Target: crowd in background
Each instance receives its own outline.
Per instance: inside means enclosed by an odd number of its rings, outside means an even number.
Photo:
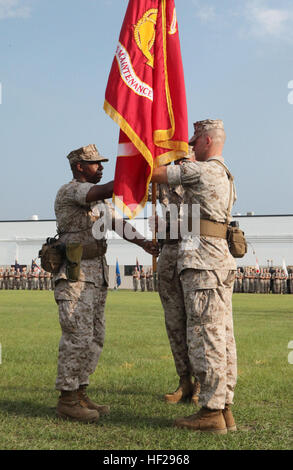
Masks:
[[[260,270],[250,267],[246,267],[237,269],[234,287],[234,293],[258,293],[267,294],[271,293],[278,294],[293,294],[293,270],[286,271],[281,268],[260,268]],[[37,267],[17,267],[19,268],[10,267],[0,268],[0,290],[54,290],[53,275]],[[136,266],[132,274],[133,280],[133,291],[141,290],[143,292],[157,290],[152,270],[150,267],[145,273],[143,266],[139,270]]]
[[[258,293],[267,294],[271,293],[276,294],[293,294],[293,271],[286,272],[283,268],[262,268],[258,269],[256,268],[246,267],[244,268],[238,268],[234,285],[234,293]]]
[[[45,271],[36,267],[32,268],[23,267],[19,267],[15,269],[13,266],[9,268],[0,268],[0,290],[53,290],[54,287],[53,282],[53,275]]]
[[[143,267],[142,266],[139,270],[136,266],[132,274],[133,280],[133,288],[134,292],[139,290],[139,287],[142,292],[148,291],[153,292],[151,291],[157,290],[156,287],[154,280],[153,272],[151,268],[150,268],[145,272]]]

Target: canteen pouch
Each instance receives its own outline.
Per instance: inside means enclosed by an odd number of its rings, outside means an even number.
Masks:
[[[65,245],[58,240],[54,238],[48,238],[45,244],[43,244],[41,249],[39,252],[39,257],[41,260],[41,266],[44,270],[53,274],[57,274],[65,260]]]
[[[230,252],[234,258],[242,258],[247,252],[247,243],[244,234],[244,233],[239,227],[231,225],[228,225],[227,238],[229,248]]]
[[[68,280],[72,282],[76,282],[79,280],[81,260],[82,259],[83,247],[81,243],[68,243],[70,244],[66,244],[66,275]]]

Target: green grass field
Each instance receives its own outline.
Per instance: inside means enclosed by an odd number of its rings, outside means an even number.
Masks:
[[[239,431],[222,436],[196,433],[171,427],[174,418],[194,413],[196,408],[189,404],[168,405],[163,402],[163,394],[175,390],[178,382],[164,326],[163,312],[157,293],[109,292],[106,311],[106,342],[97,370],[92,377],[89,395],[98,402],[111,405],[111,414],[93,425],[59,421],[54,415],[58,394],[54,389],[60,331],[56,305],[51,292],[14,291],[0,291],[0,341],[2,345],[2,363],[0,367],[0,449],[57,449],[132,450],[261,449],[292,449],[291,431],[292,415],[289,408],[292,403],[292,384],[293,366],[288,363],[288,343],[292,339],[293,296],[234,294],[234,317],[238,356],[239,375],[233,411]]]

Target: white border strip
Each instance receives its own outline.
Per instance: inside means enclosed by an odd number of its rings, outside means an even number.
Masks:
[[[120,156],[135,156],[140,154],[140,153],[136,147],[131,143],[122,143],[118,144],[118,150],[117,155]]]

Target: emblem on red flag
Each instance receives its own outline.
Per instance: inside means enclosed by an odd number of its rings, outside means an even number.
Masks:
[[[154,68],[154,57],[151,52],[155,41],[155,28],[157,20],[158,10],[156,9],[149,9],[138,22],[134,30],[134,37],[137,45],[142,52],[148,60],[147,64]]]

